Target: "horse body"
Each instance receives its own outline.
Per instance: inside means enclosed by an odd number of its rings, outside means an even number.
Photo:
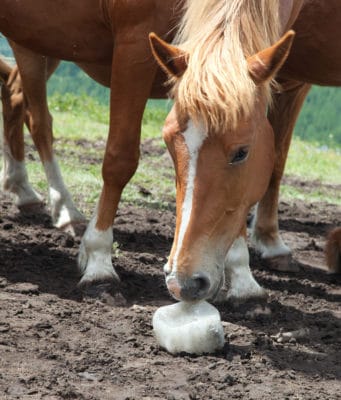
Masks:
[[[312,84],[332,86],[341,86],[341,43],[339,39],[340,32],[341,16],[340,3],[336,0],[331,0],[327,2],[319,0],[305,0],[302,8],[292,28],[296,33],[295,40],[287,60],[279,73],[279,77],[283,78]]]
[[[112,2],[87,0],[78,2],[60,0],[54,1],[34,0],[16,1],[6,0],[1,2],[1,30],[4,35],[20,45],[42,55],[72,61],[98,63],[110,65],[113,51],[113,37],[108,16],[108,7]]]

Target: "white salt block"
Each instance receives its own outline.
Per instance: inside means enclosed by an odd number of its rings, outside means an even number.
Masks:
[[[159,308],[155,313],[153,317],[153,327],[156,338],[160,346],[164,348],[169,352],[173,354],[184,352],[194,354],[211,353],[223,347],[224,343],[224,333],[219,312],[215,307],[205,301],[201,301],[195,303],[181,302]]]

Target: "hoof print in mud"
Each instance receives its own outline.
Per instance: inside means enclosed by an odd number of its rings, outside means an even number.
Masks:
[[[106,281],[104,282],[87,283],[80,285],[80,289],[82,293],[83,300],[90,301],[94,301],[98,300],[109,305],[114,306],[124,306],[128,303],[125,298],[122,294],[117,284],[112,281]]]
[[[268,296],[261,298],[253,299],[249,299],[242,301],[239,299],[232,298],[226,303],[225,303],[224,307],[228,306],[229,309],[235,313],[239,313],[249,319],[253,319],[261,317],[269,317],[272,312],[268,300]]]

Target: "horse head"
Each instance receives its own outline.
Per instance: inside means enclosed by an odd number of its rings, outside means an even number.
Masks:
[[[214,298],[223,283],[224,273],[224,260],[231,245],[244,229],[247,214],[251,206],[259,201],[267,188],[272,172],[274,161],[274,141],[273,132],[266,116],[266,112],[268,104],[261,91],[262,85],[273,77],[284,62],[289,53],[294,33],[289,32],[273,46],[247,58],[246,63],[250,77],[258,88],[252,111],[246,116],[241,115],[237,123],[211,128],[199,118],[193,119],[186,109],[182,109],[176,89],[174,93],[174,105],[167,118],[163,130],[163,136],[174,163],[176,174],[176,227],[174,240],[168,261],[164,268],[169,291],[178,300],[190,301],[210,298]],[[160,66],[173,80],[176,86],[186,73],[190,55],[173,45],[169,45],[152,33],[150,39],[153,54]]]

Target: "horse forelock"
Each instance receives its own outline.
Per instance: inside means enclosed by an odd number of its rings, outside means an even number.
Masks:
[[[247,57],[252,55],[276,42],[280,35],[279,10],[279,0],[207,0],[203,1],[187,0],[185,7],[185,12],[175,39],[175,43],[189,54],[188,66],[182,77],[174,82],[173,95],[177,102],[179,111],[186,113],[193,121],[202,121],[205,125],[208,132],[220,132],[222,128],[235,127],[242,118],[247,118],[253,109],[259,90],[271,103],[271,83],[267,82],[258,89],[253,81],[247,69]]]

